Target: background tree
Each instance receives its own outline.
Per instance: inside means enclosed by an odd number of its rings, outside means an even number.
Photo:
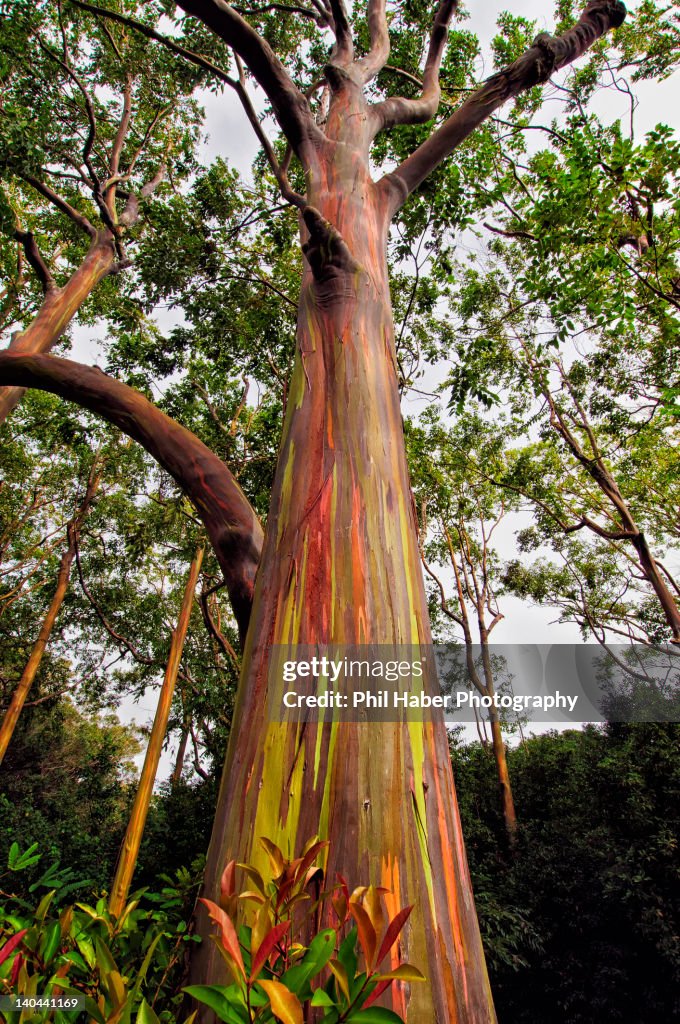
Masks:
[[[414,494],[420,510],[421,551],[424,568],[430,582],[430,603],[435,607],[431,618],[441,626],[435,633],[436,640],[448,640],[453,636],[465,646],[466,683],[481,695],[492,698],[504,682],[503,659],[491,647],[493,630],[503,618],[497,595],[502,586],[501,562],[494,545],[494,534],[517,502],[478,473],[476,479],[470,472],[470,462],[484,466],[489,476],[503,468],[503,439],[494,427],[488,427],[478,415],[461,416],[453,429],[447,429],[429,409],[422,417],[420,426],[408,424],[407,443]],[[514,845],[517,821],[499,712],[493,705],[488,710],[492,752],[496,766],[500,799],[509,844]]]

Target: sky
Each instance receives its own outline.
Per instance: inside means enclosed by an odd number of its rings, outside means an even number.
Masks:
[[[251,165],[258,151],[258,143],[236,97],[227,90],[219,95],[206,91],[201,98],[206,114],[205,129],[206,139],[202,147],[202,159],[207,164],[221,155],[247,179],[252,179]],[[555,623],[557,611],[532,606],[516,598],[504,597],[501,605],[505,616],[493,634],[494,642],[523,644],[542,643],[577,643],[582,640],[577,626]],[[485,70],[492,71],[488,44],[495,33],[497,15],[506,10],[537,22],[537,31],[550,31],[554,25],[552,18],[553,5],[531,0],[469,0],[466,5],[470,15],[464,26],[478,34],[487,60]],[[672,78],[663,83],[642,83],[635,87],[639,102],[635,114],[635,131],[637,138],[661,120],[675,128],[680,128],[680,106],[677,83]],[[607,121],[629,117],[628,99],[613,90],[605,90],[596,101],[596,112]],[[137,704],[127,703],[118,710],[123,721],[151,722],[158,690],[150,688]],[[516,553],[514,534],[520,524],[516,517],[501,525],[496,538],[501,552],[509,557]],[[93,363],[91,335],[76,333],[74,340],[74,357]],[[158,779],[169,776],[176,745],[175,741],[164,754]],[[262,110],[263,97],[255,95],[256,105]],[[551,117],[556,115],[548,100],[547,109]],[[405,404],[405,412],[412,413],[413,408]],[[632,3],[627,6],[632,10],[638,4]]]

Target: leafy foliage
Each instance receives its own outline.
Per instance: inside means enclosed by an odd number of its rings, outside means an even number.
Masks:
[[[272,878],[265,878],[254,865],[230,862],[224,870],[221,887],[221,905],[202,899],[220,933],[215,939],[234,979],[230,986],[193,985],[186,989],[189,995],[208,1005],[222,1022],[237,1024],[275,1018],[285,1024],[302,1024],[304,1007],[318,1007],[324,1024],[339,1024],[344,1021],[368,1024],[388,1024],[402,1019],[392,1011],[373,1004],[393,982],[411,983],[424,980],[420,971],[405,962],[394,965],[394,952],[387,972],[380,967],[393,949],[412,908],[403,908],[390,921],[383,909],[384,890],[372,886],[356,888],[351,894],[346,881],[340,876],[332,889],[323,891],[324,870],[316,864],[329,844],[314,837],[306,844],[298,858],[287,862],[279,848],[265,837],[260,840],[270,862]],[[336,921],[335,927],[316,930],[328,903]],[[251,925],[238,925],[238,911],[254,902]],[[241,873],[249,888],[238,894],[236,882],[237,872]]]

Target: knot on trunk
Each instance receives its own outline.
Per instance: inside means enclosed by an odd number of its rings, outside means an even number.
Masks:
[[[533,41],[532,46],[541,52],[535,64],[534,84],[542,83],[548,80],[558,64],[558,52],[559,42],[549,33],[546,32],[538,34]]]
[[[313,207],[307,206],[302,215],[310,237],[302,246],[303,251],[316,280],[323,283],[339,274],[355,273],[359,269],[359,265],[355,259],[340,232]]]

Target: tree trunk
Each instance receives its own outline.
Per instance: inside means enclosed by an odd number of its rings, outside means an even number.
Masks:
[[[108,230],[101,230],[95,237],[83,262],[63,287],[49,289],[37,315],[26,330],[13,336],[8,349],[14,353],[37,354],[49,352],[67,328],[71,320],[99,282],[111,272],[115,262],[116,254],[112,236]],[[2,387],[0,391],[0,425],[21,400],[26,389],[18,387]]]
[[[494,708],[489,708],[489,718],[491,727],[493,755],[496,767],[503,816],[508,839],[511,849],[515,846],[517,834],[517,820],[507,764],[506,751],[499,719],[497,713]]]
[[[112,915],[119,916],[125,907],[141,843],[168,723],[177,676],[191,613],[194,596],[204,552],[203,547],[199,547],[191,564],[176,628],[173,633],[166,669],[139,784],[120,853],[109,900],[109,910]]]
[[[273,644],[430,644],[431,638],[403,440],[386,259],[387,222],[380,189],[371,183],[362,154],[341,142],[311,176],[309,201],[343,236],[320,239],[315,218],[305,211],[304,248],[307,258],[300,303],[297,353],[232,730],[206,871],[206,895],[216,901],[224,864],[232,858],[265,866],[258,837],[272,838],[287,856],[297,855],[312,834],[330,840],[327,879],[340,872],[353,884],[386,886],[390,912],[412,903],[416,905],[401,943],[402,956],[427,974],[428,985],[393,985],[389,1004],[412,1024],[487,1024],[495,1020],[454,791],[445,723],[312,723],[288,726],[268,720],[268,675]],[[224,980],[223,962],[212,943],[204,941],[192,966],[192,980],[210,984]],[[340,109],[334,109],[351,130],[363,112]],[[201,911],[197,932],[207,935],[211,928]]]
[[[636,551],[641,569],[657,597],[672,633],[672,642],[680,645],[680,612],[674,596],[667,585],[649,548],[646,538],[642,532],[638,531],[631,541]]]
[[[189,729],[185,725],[182,729],[179,745],[175,760],[175,764],[171,780],[171,788],[174,790],[179,784],[181,780],[189,737]]]
[[[62,556],[57,577],[57,586],[35,643],[0,727],[0,764],[1,764],[17,724],[20,714],[39,668],[56,620],[67,592],[71,567],[75,557],[80,529],[99,485],[100,473],[95,459],[88,481],[86,493],[82,503],[76,514],[67,525],[67,547]]]

